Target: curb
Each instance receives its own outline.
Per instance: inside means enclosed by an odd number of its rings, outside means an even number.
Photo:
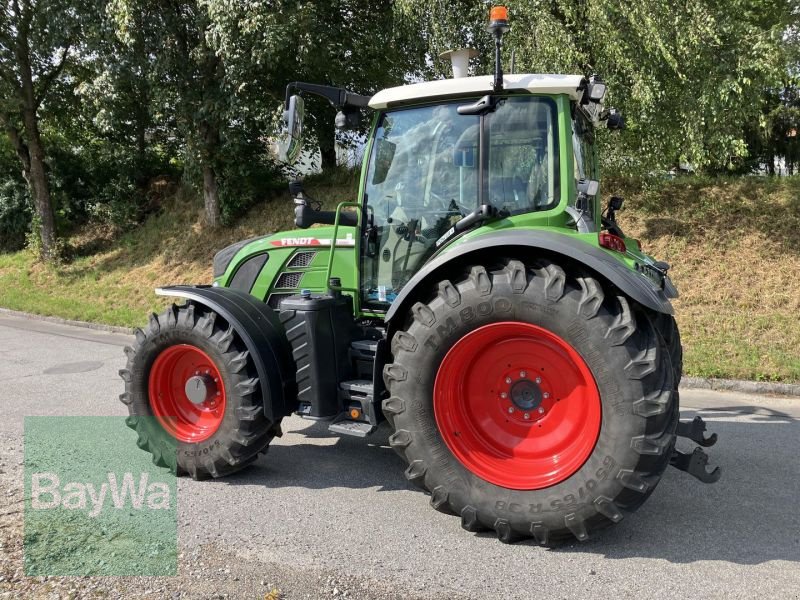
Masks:
[[[6,315],[28,319],[78,327],[100,331],[132,335],[134,330],[131,328],[94,323],[67,319],[58,317],[34,314],[0,307],[0,315]]]
[[[719,391],[729,391],[749,394],[800,397],[800,384],[795,384],[775,382],[764,382],[741,380],[710,378],[704,378],[684,376],[681,382],[680,389],[701,389]],[[4,308],[0,308],[0,315],[4,314],[23,318],[108,332],[132,335],[134,328],[130,328],[66,319],[58,317],[38,315]]]
[[[702,389],[720,391],[730,391],[742,393],[762,395],[776,395],[783,396],[800,397],[800,384],[795,384],[775,382],[765,382],[741,380],[689,377],[683,377],[680,387],[682,389]]]

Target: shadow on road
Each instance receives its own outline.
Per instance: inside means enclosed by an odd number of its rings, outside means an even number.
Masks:
[[[313,423],[304,429],[287,433],[287,438],[271,445],[266,457],[262,457],[251,467],[222,481],[235,485],[258,485],[267,488],[300,487],[312,489],[339,487],[358,489],[378,487],[379,491],[392,491],[414,489],[407,482],[403,474],[405,465],[388,444],[389,429],[387,424],[383,424],[375,434],[365,439],[342,437],[328,433],[326,423]],[[314,440],[314,443],[305,443],[304,439]]]
[[[796,507],[800,494],[800,420],[782,412],[755,406],[735,406],[696,411],[682,411],[682,418],[692,418],[698,413],[709,423],[709,430],[719,434],[720,441],[709,450],[712,464],[721,465],[723,472],[721,480],[714,485],[705,485],[672,468],[668,468],[658,488],[639,511],[595,540],[555,551],[597,553],[611,559],[638,557],[660,558],[675,563],[686,563],[709,560],[725,561],[741,564],[758,564],[774,560],[800,561],[800,516]],[[688,449],[692,445],[679,439],[679,448]]]
[[[720,441],[709,450],[712,464],[722,466],[723,478],[715,485],[706,485],[670,467],[654,493],[640,510],[586,543],[577,543],[550,550],[559,554],[582,553],[598,554],[610,559],[641,557],[661,559],[674,563],[691,563],[697,561],[725,561],[741,564],[758,564],[773,560],[800,561],[800,512],[797,507],[800,496],[800,420],[785,413],[756,406],[732,406],[710,410],[682,411],[682,419],[690,419],[700,413],[708,423],[710,431],[719,433]],[[272,446],[267,456],[241,474],[224,480],[231,485],[262,486],[266,488],[300,487],[314,489],[342,487],[359,489],[376,488],[380,491],[412,490],[403,475],[404,464],[387,445],[388,429],[384,428],[367,440],[339,438],[329,435],[321,423],[289,434],[302,441]],[[465,543],[495,543],[492,535],[463,533]],[[679,447],[690,448],[691,444],[679,439]],[[314,438],[317,443],[302,443],[303,438]]]

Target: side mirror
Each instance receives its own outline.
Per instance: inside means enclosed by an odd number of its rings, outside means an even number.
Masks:
[[[382,184],[386,179],[392,164],[396,149],[396,144],[384,139],[377,139],[375,143],[375,166],[372,179],[372,185]]]
[[[613,211],[618,211],[622,209],[624,201],[623,197],[616,196],[612,196],[609,201],[608,208]]]
[[[624,116],[620,112],[615,109],[610,109],[608,112],[607,119],[606,123],[609,130],[623,130],[626,128],[626,124]]]
[[[288,106],[283,115],[284,125],[278,141],[278,155],[280,160],[290,164],[294,163],[302,150],[303,138],[304,101],[299,95],[292,95],[289,99]]]

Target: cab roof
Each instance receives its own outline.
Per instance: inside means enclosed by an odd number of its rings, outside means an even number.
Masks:
[[[369,101],[369,108],[382,109],[396,105],[438,98],[488,94],[493,92],[493,75],[436,80],[385,89],[375,94]],[[580,100],[582,93],[579,89],[584,81],[583,76],[577,75],[543,74],[504,74],[503,79],[505,91],[525,90],[537,94],[567,94],[573,100]]]

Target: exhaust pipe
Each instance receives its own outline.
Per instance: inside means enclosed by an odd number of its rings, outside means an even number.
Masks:
[[[453,74],[453,78],[460,78],[468,76],[468,71],[469,59],[476,57],[479,53],[477,49],[473,48],[461,49],[449,50],[440,54],[439,58],[443,60],[450,59],[452,66]]]

